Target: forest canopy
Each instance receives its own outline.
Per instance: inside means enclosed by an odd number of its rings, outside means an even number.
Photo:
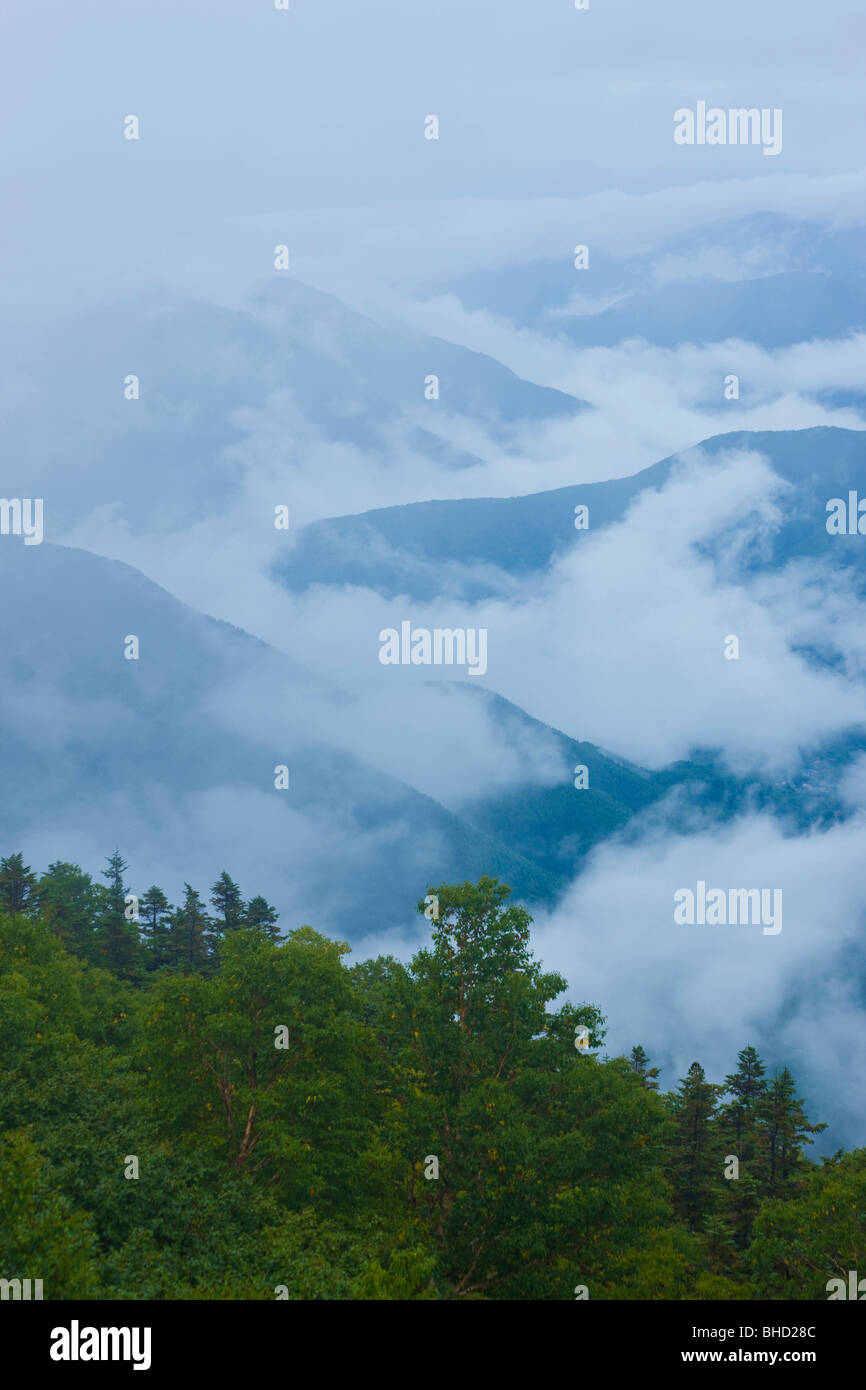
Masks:
[[[247,900],[226,871],[205,897],[188,883],[177,906],[155,884],[137,896],[127,890],[125,861],[114,853],[99,884],[75,864],[57,861],[38,876],[15,853],[0,862],[0,1277],[40,1280],[51,1299],[651,1299],[826,1299],[828,1279],[848,1277],[866,1251],[866,1149],[812,1162],[806,1153],[823,1124],[810,1122],[787,1067],[770,1076],[754,1047],[745,1044],[722,1083],[709,1082],[698,1060],[670,1091],[638,1041],[627,1058],[604,1053],[605,1018],[595,1004],[558,1003],[569,982],[543,969],[530,950],[531,918],[497,879],[428,888],[417,907],[429,921],[430,938],[407,965],[387,955],[350,965],[348,946],[304,925],[281,936],[276,911],[261,895]]]

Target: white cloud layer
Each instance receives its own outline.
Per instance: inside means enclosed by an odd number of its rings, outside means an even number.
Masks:
[[[535,914],[534,949],[547,968],[560,970],[569,981],[568,998],[598,1003],[610,1021],[605,1050],[616,1056],[639,1042],[664,1069],[661,1085],[671,1089],[695,1059],[718,1081],[735,1069],[737,1051],[751,1042],[773,1066],[789,1065],[807,1096],[809,1118],[834,1120],[833,1148],[842,1140],[862,1143],[866,1127],[866,1103],[860,1077],[866,1061],[866,1022],[857,981],[857,965],[861,962],[866,893],[858,864],[864,825],[863,815],[823,833],[786,838],[775,823],[762,817],[743,818],[727,828],[663,840],[651,836],[636,846],[605,845],[593,854],[591,864],[552,914]],[[780,888],[783,894],[783,928],[777,936],[764,935],[759,925],[681,926],[673,921],[674,892],[686,886],[694,890],[699,879],[709,887]]]

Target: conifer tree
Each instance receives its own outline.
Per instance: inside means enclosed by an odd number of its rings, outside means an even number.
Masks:
[[[672,1099],[675,1124],[671,1161],[671,1178],[675,1193],[677,1212],[693,1231],[700,1229],[705,1218],[713,1214],[721,1169],[718,1143],[714,1121],[717,1101],[723,1088],[706,1080],[704,1070],[698,1062],[694,1062]]]
[[[210,901],[216,911],[215,919],[219,936],[223,936],[228,932],[243,926],[245,906],[238,886],[224,870],[212,886]]]
[[[803,1109],[803,1101],[797,1098],[794,1078],[787,1067],[774,1077],[767,1090],[763,1101],[761,1118],[764,1132],[764,1168],[763,1197],[787,1197],[795,1194],[801,1186],[805,1175],[801,1145],[813,1142],[811,1135],[822,1132],[826,1128],[825,1124],[810,1124]]]
[[[636,1045],[632,1050],[630,1056],[630,1062],[632,1069],[640,1075],[648,1090],[658,1090],[658,1082],[656,1078],[660,1075],[660,1068],[648,1066],[650,1059],[641,1045]]]
[[[198,892],[185,882],[183,905],[174,913],[170,926],[170,947],[172,964],[183,971],[201,971],[207,966],[209,958],[209,934],[212,923],[205,910],[204,904]]]
[[[738,1052],[738,1070],[725,1078],[724,1090],[734,1098],[721,1108],[719,1123],[724,1157],[733,1156],[738,1159],[738,1177],[725,1181],[725,1191],[722,1201],[724,1211],[733,1228],[737,1247],[743,1249],[749,1244],[754,1221],[764,1190],[764,1145],[763,1114],[766,1094],[765,1067],[755,1048],[750,1045]]]
[[[4,910],[11,915],[27,913],[30,908],[35,905],[36,877],[28,866],[24,866],[22,853],[16,853],[0,860],[0,910]]]
[[[140,965],[140,942],[136,924],[126,917],[126,888],[123,876],[128,865],[117,849],[107,860],[108,867],[102,873],[108,881],[108,887],[100,890],[101,900],[98,913],[97,931],[99,947],[102,963],[120,977],[128,979],[136,975]]]
[[[172,932],[170,921],[173,910],[169,905],[167,897],[157,885],[152,885],[140,899],[140,929],[150,958],[149,963],[151,969],[158,969],[172,962],[173,951],[171,938]]]
[[[738,1070],[725,1078],[725,1091],[733,1095],[734,1099],[724,1107],[724,1116],[731,1128],[737,1151],[742,1147],[747,1135],[754,1127],[766,1089],[764,1077],[765,1067],[753,1046],[748,1046],[738,1053]]]
[[[279,932],[276,926],[279,914],[267,901],[262,895],[256,895],[246,906],[243,916],[243,925],[247,927],[262,929],[269,938],[275,940],[279,939]]]

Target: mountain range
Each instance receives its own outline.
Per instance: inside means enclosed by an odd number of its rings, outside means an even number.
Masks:
[[[276,576],[291,590],[302,591],[314,584],[355,584],[385,596],[427,600],[443,592],[470,600],[513,592],[515,582],[542,573],[568,549],[579,544],[586,532],[574,528],[574,508],[582,504],[589,509],[589,529],[595,532],[624,519],[631,504],[647,489],[660,489],[669,479],[679,456],[664,459],[632,477],[579,484],[522,497],[429,501],[315,522],[302,530],[292,551],[274,567]],[[777,569],[793,558],[819,558],[853,571],[862,580],[865,560],[857,537],[827,533],[827,500],[846,497],[859,485],[866,496],[866,432],[826,427],[792,431],[736,431],[712,437],[696,446],[710,462],[740,450],[761,453],[788,486],[779,498],[780,524],[743,558],[748,567]]]
[[[202,859],[241,857],[292,922],[302,913],[328,928],[355,935],[371,910],[380,931],[405,923],[418,896],[436,882],[500,876],[528,903],[553,904],[596,846],[613,836],[630,836],[654,822],[678,830],[760,809],[771,811],[792,831],[830,824],[848,814],[837,790],[839,773],[866,745],[861,729],[846,730],[822,747],[802,750],[800,770],[780,784],[731,774],[712,748],[655,772],[634,765],[568,731],[552,729],[494,692],[463,681],[449,686],[454,712],[480,706],[487,726],[503,745],[543,746],[549,771],[474,797],[463,784],[436,799],[384,771],[354,752],[341,729],[351,725],[354,696],[238,628],[197,613],[126,564],[49,543],[33,548],[6,536],[0,545],[0,586],[17,599],[0,609],[0,638],[6,658],[0,685],[5,715],[0,741],[5,793],[0,823],[4,845],[50,844],[47,854],[109,852],[118,838],[130,860],[169,865],[179,836],[208,845]],[[582,543],[569,522],[576,500],[588,504],[593,528],[616,524],[642,490],[663,485],[675,464],[670,458],[633,477],[516,498],[421,503],[312,525],[302,535],[280,577],[291,586],[363,583],[387,595],[435,596],[438,576],[471,555],[504,583],[543,571],[565,547]],[[824,494],[845,494],[864,474],[864,436],[855,431],[817,430],[717,436],[700,446],[710,460],[733,448],[759,451],[790,486],[782,522],[767,546],[743,562],[779,571],[793,557],[828,557],[863,578],[858,537],[830,537],[824,524]],[[276,791],[273,772],[282,764],[290,769],[290,789]],[[140,658],[127,661],[123,645],[131,633],[139,638]],[[578,767],[587,768],[589,786],[574,786]]]

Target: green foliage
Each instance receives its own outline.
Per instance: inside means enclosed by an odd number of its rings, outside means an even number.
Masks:
[[[24,865],[22,853],[17,853],[0,860],[0,910],[12,915],[27,912],[34,903],[36,896],[37,879],[30,869]]]
[[[50,865],[48,871],[39,878],[36,896],[40,918],[50,925],[68,951],[94,964],[99,961],[99,945],[96,935],[96,926],[99,904],[99,890],[90,877],[75,865],[59,861]]]
[[[50,1166],[24,1131],[0,1135],[0,1278],[42,1280],[44,1299],[91,1299],[102,1295],[95,1259],[96,1243],[89,1218],[84,1212],[73,1211],[69,1202],[54,1186]]]
[[[217,930],[220,936],[228,932],[236,930],[243,924],[245,907],[238,885],[231,879],[227,872],[223,871],[212,887],[210,901],[216,911]]]
[[[759,1297],[771,1299],[810,1300],[828,1298],[827,1281],[835,1277],[847,1281],[850,1270],[866,1277],[866,1149],[860,1149],[826,1162],[822,1168],[812,1168],[804,1175],[798,1196],[792,1198],[778,1197],[764,1203],[754,1223],[754,1235],[745,1260]]]
[[[567,982],[534,959],[529,948],[530,918],[496,879],[439,887],[431,940],[406,965],[388,956],[347,966],[347,946],[304,926],[280,939],[274,910],[261,895],[245,901],[226,872],[213,885],[214,921],[191,884],[176,910],[156,884],[140,896],[138,925],[125,916],[125,862],[118,852],[109,858],[104,889],[74,865],[58,861],[37,881],[18,854],[2,861],[0,932],[0,1277],[43,1278],[47,1298],[273,1299],[282,1287],[292,1299],[399,1300],[569,1299],[585,1284],[592,1299],[679,1300],[826,1297],[826,1279],[862,1264],[866,1150],[816,1168],[803,1153],[822,1126],[809,1124],[787,1069],[768,1080],[755,1049],[745,1048],[724,1085],[710,1084],[697,1061],[673,1094],[663,1095],[643,1047],[627,1058],[602,1056],[606,1022],[595,1005],[558,1002]],[[593,1053],[578,1054],[573,1041],[579,1024],[589,1029]],[[739,1178],[724,1177],[729,1155],[740,1157]]]
[[[108,859],[103,875],[108,881],[108,887],[99,889],[97,916],[97,935],[100,962],[121,978],[130,979],[135,977],[142,965],[142,956],[138,933],[133,921],[127,917],[126,888],[122,875],[128,866],[117,850]]]
[[[659,1084],[657,1079],[660,1074],[660,1068],[648,1066],[650,1059],[641,1045],[635,1045],[630,1055],[630,1062],[632,1067],[642,1079],[647,1088],[653,1090],[659,1090]]]
[[[140,899],[141,931],[142,937],[149,954],[149,968],[158,969],[173,963],[172,922],[172,909],[165,894],[157,885],[152,885]]]
[[[185,972],[203,970],[208,962],[212,923],[206,912],[199,893],[185,882],[183,904],[168,918],[165,951],[165,962],[175,969]]]
[[[278,940],[279,932],[276,926],[279,916],[278,912],[271,906],[263,896],[257,894],[246,906],[243,916],[243,925],[249,928],[261,930],[273,940]]]
[[[722,1166],[716,1128],[713,1123],[715,1107],[722,1088],[706,1081],[704,1069],[695,1061],[670,1102],[675,1119],[675,1128],[670,1167],[677,1211],[692,1231],[699,1229],[713,1210]]]

